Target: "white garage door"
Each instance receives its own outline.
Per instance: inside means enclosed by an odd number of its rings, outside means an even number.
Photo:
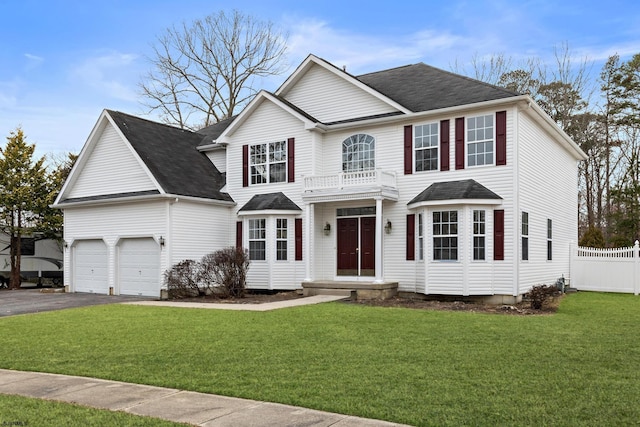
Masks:
[[[135,239],[123,239],[119,245],[119,272],[120,294],[127,295],[136,295],[160,297],[160,251],[159,246],[153,238],[137,238]]]
[[[84,241],[80,241],[74,246],[73,275],[73,288],[75,292],[88,292],[104,294],[109,294],[108,283],[107,245],[101,240],[88,240]]]

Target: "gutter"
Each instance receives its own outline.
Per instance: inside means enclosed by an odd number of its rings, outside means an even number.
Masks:
[[[88,206],[125,204],[124,203],[173,199],[176,201],[183,200],[226,207],[231,207],[237,204],[233,201],[229,201],[210,199],[188,196],[169,194],[155,194],[153,195],[145,195],[117,197],[104,199],[78,201],[76,202],[57,203],[49,206],[52,208],[62,209]]]

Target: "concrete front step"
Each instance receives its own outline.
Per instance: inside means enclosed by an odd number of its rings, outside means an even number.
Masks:
[[[322,295],[333,295],[346,296],[360,300],[367,299],[387,299],[397,295],[398,282],[390,282],[376,283],[372,282],[330,281],[310,281],[308,282],[302,282],[303,292],[303,296]]]

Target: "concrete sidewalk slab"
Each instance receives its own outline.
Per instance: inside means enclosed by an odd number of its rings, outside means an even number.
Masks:
[[[45,373],[25,372],[0,369],[0,393],[47,399],[104,409],[115,410],[206,427],[247,426],[281,426],[285,427],[304,426],[367,427],[389,427],[402,425],[382,421],[349,416],[287,405],[243,399],[151,386],[89,378]]]
[[[349,297],[332,295],[317,295],[313,296],[289,300],[258,304],[226,303],[207,303],[191,302],[169,301],[137,301],[123,302],[123,304],[138,305],[172,307],[191,308],[214,309],[246,311],[268,311],[277,309],[329,302],[347,299]]]

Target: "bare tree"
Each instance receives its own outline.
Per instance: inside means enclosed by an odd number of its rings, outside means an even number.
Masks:
[[[254,79],[280,74],[285,71],[285,60],[287,35],[278,30],[271,22],[262,21],[234,10],[230,13],[220,12],[181,26],[167,29],[154,46],[154,57],[149,59],[153,68],[139,84],[144,100],[143,104],[151,111],[159,112],[162,119],[167,123],[190,129],[207,126],[232,116],[255,95]]]

